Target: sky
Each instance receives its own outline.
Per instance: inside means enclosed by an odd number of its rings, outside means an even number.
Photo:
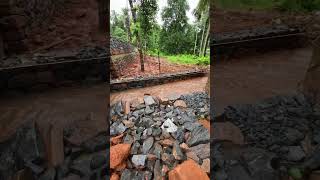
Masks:
[[[129,9],[129,5],[128,0],[111,0],[110,3],[110,8],[111,10],[115,10],[118,13],[120,13],[122,8],[128,7]],[[199,1],[200,0],[187,0],[188,3],[190,8],[187,14],[189,21],[187,21],[191,24],[193,24],[195,20],[195,18],[192,13],[193,9],[195,9]],[[167,0],[158,0],[158,4],[160,11],[158,11],[157,18],[158,23],[161,24],[162,24],[161,15],[162,10],[167,4]]]

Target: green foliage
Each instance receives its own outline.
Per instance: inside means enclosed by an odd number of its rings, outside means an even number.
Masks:
[[[210,63],[210,59],[209,55],[205,57],[201,57],[193,55],[188,54],[170,55],[166,54],[162,52],[159,53],[160,57],[164,58],[169,61],[173,63],[180,64],[200,65],[209,65]],[[148,54],[151,56],[156,57],[158,57],[158,52],[149,52]]]
[[[125,42],[129,41],[127,39],[127,34],[124,30],[119,27],[115,27],[115,28],[112,32],[111,34],[113,38],[114,37],[124,42]]]
[[[161,51],[168,54],[185,54],[192,53],[193,48],[193,44],[195,32],[193,27],[188,24],[188,20],[186,12],[189,8],[186,0],[168,0],[168,6],[163,9],[162,15],[163,25],[162,30],[160,34],[160,41],[159,43]]]
[[[278,1],[276,7],[277,7],[281,10],[287,11],[304,12],[308,12],[320,9],[320,0],[280,0]]]

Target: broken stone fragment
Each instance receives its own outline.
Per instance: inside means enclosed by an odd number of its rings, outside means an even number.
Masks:
[[[147,154],[153,145],[154,141],[154,138],[152,137],[150,137],[146,139],[143,143],[142,150],[143,154]]]
[[[173,123],[171,119],[167,119],[162,125],[161,127],[163,131],[165,131],[169,133],[173,133],[177,131],[178,127]]]
[[[198,164],[197,164],[192,160],[188,160],[179,165],[169,172],[169,179],[172,180],[187,180],[194,179],[209,180],[209,178],[207,174],[202,170]]]
[[[137,167],[143,167],[145,166],[146,158],[147,160],[147,155],[133,155],[132,159],[132,163]]]
[[[186,103],[182,100],[176,100],[174,103],[174,107],[179,107],[186,108],[187,107]]]
[[[177,140],[175,143],[174,141],[173,148],[173,156],[174,156],[176,160],[184,160],[185,158],[185,157],[179,145],[179,143]]]
[[[204,172],[209,173],[210,173],[210,159],[204,159],[202,164],[201,167],[202,168]]]
[[[144,102],[146,106],[149,106],[157,104],[156,103],[152,96],[147,96],[149,95],[145,96],[144,97]]]
[[[191,152],[187,152],[186,155],[188,159],[191,159],[198,163],[199,163],[200,159],[199,158],[194,152],[190,151]]]
[[[196,146],[191,147],[190,150],[196,154],[200,159],[205,159],[210,157],[210,144],[208,143],[206,144],[200,144]]]
[[[197,127],[192,131],[190,136],[188,140],[187,139],[187,144],[190,146],[195,146],[199,144],[201,144],[208,143],[210,139],[210,135],[208,130],[202,126],[198,126],[200,127]]]
[[[112,169],[119,165],[126,160],[130,153],[130,149],[131,145],[127,144],[117,144],[119,145],[111,146],[110,151],[110,168]]]

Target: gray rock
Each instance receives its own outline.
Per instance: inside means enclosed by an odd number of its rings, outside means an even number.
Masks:
[[[91,160],[83,159],[85,160],[81,160],[73,161],[73,163],[70,168],[70,171],[75,174],[82,176],[87,176],[91,175],[92,171],[90,166],[91,162]]]
[[[126,169],[122,172],[121,177],[120,179],[123,180],[132,180],[132,172],[130,170]]]
[[[113,110],[114,108],[115,113],[119,115],[120,116],[122,116],[124,112],[123,106],[120,100],[119,102],[118,102],[115,104]]]
[[[184,135],[184,129],[180,127],[179,127],[177,131],[174,133],[172,133],[173,137],[180,143],[184,142],[184,137],[185,133]]]
[[[200,159],[203,159],[210,158],[210,144],[208,143],[206,144],[200,144],[196,146],[190,147],[191,151],[195,153]]]
[[[135,141],[131,148],[131,154],[138,154],[139,153],[139,149],[141,145],[140,144],[137,140],[136,143]]]
[[[288,156],[287,154],[287,159],[290,161],[300,161],[304,159],[306,155],[305,154],[305,153],[301,147],[299,146],[290,146],[289,149]]]
[[[187,143],[191,148],[191,146],[195,146],[199,144],[203,144],[208,143],[210,139],[210,135],[208,130],[202,126],[198,126],[200,127],[197,127],[191,132],[190,137],[187,141]]]
[[[146,158],[147,160],[147,155],[133,155],[132,160],[132,162],[135,166],[140,167],[140,166],[144,167],[145,166]]]
[[[171,154],[165,153],[163,153],[161,157],[161,159],[166,165],[171,166],[173,165],[175,161],[175,157]]]
[[[173,145],[173,156],[174,156],[176,160],[184,160],[186,159],[185,156],[182,151],[179,145],[179,142],[177,141],[175,141]]]
[[[146,106],[145,111],[146,114],[149,115],[153,113],[154,112],[154,108],[150,108],[150,106]]]
[[[177,126],[173,123],[171,119],[167,119],[162,125],[161,127],[163,131],[165,131],[169,133],[173,133],[177,131]]]
[[[128,144],[132,144],[134,141],[133,137],[131,135],[127,134],[124,139],[124,141],[123,139],[124,143]]]
[[[143,143],[142,150],[143,154],[147,154],[153,145],[154,141],[154,138],[152,137],[150,137],[146,139]]]
[[[148,128],[147,131],[147,135],[150,136],[151,136],[153,132],[152,129],[153,128]]]
[[[154,174],[154,178],[155,180],[159,180],[162,179],[161,172],[161,167],[160,160],[156,160],[153,170]]]
[[[153,128],[152,132],[152,136],[157,136],[161,135],[162,132],[160,128]]]
[[[161,157],[161,155],[163,151],[162,147],[159,143],[155,143],[154,146],[154,151],[153,152],[157,157],[159,160]]]
[[[166,113],[164,117],[165,118],[172,118],[173,116],[173,111],[169,111],[171,112]]]
[[[124,123],[121,123],[116,127],[117,133],[121,134],[125,132],[127,128],[127,127],[122,124]]]
[[[144,101],[146,106],[155,105],[156,103],[152,96],[144,96]]]
[[[183,124],[183,126],[186,130],[190,131],[194,131],[192,130],[195,129],[197,127],[201,126],[201,124],[197,122],[193,123],[194,122],[187,122]]]
[[[197,120],[195,116],[189,113],[189,114],[184,113],[180,115],[181,117],[182,118],[178,120],[179,124],[183,125],[184,123],[189,122],[195,122]]]

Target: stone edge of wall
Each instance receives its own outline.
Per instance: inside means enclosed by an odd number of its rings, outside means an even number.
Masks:
[[[141,88],[150,86],[159,85],[170,82],[172,82],[189,79],[197,77],[202,77],[207,75],[207,72],[203,71],[195,71],[191,72],[188,72],[172,74],[166,74],[158,76],[150,77],[139,79],[123,80],[118,82],[112,81],[110,83],[110,88],[111,92],[123,91],[126,90],[136,88]]]

